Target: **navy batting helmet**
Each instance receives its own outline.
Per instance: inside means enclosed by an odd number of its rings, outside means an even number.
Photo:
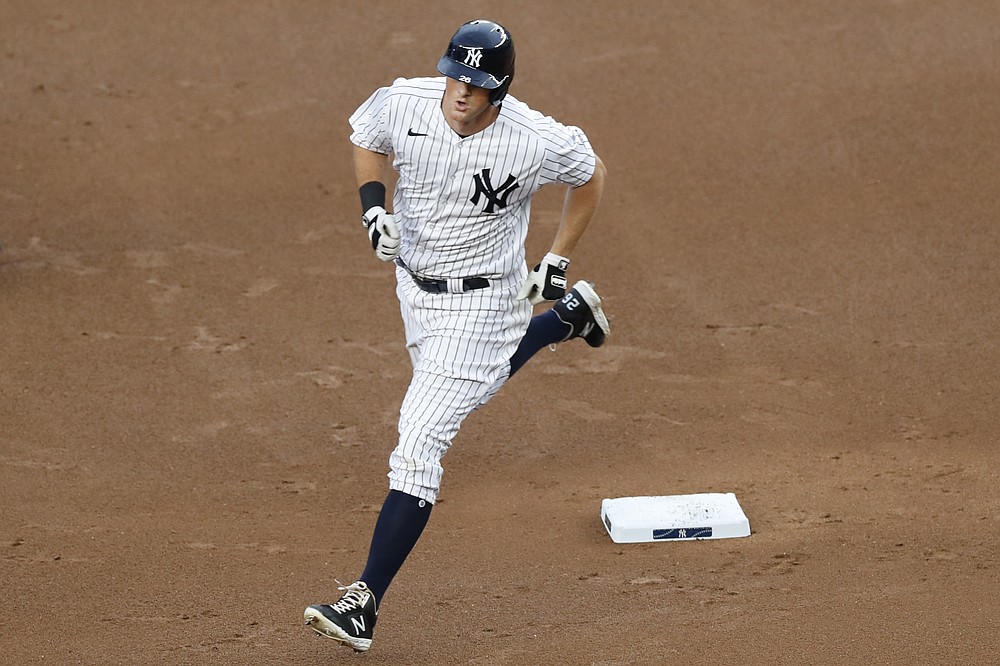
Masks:
[[[490,101],[498,107],[506,95],[514,74],[515,51],[510,33],[502,26],[490,20],[475,20],[464,24],[455,32],[444,55],[438,63],[438,71],[448,77],[479,87],[491,90]]]

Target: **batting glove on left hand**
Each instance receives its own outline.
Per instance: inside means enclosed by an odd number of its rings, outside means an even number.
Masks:
[[[401,243],[399,230],[391,213],[386,212],[382,206],[374,206],[363,215],[362,222],[368,231],[369,238],[377,258],[385,262],[393,261],[399,253]]]
[[[559,255],[549,252],[543,259],[529,274],[527,279],[521,288],[517,296],[518,299],[528,299],[533,306],[544,300],[552,301],[560,299],[565,295],[567,286],[566,271],[570,264],[570,260]]]

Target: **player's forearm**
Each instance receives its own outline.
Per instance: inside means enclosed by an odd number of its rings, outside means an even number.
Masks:
[[[362,212],[366,212],[373,207],[377,206],[384,209],[386,204],[386,197],[385,176],[389,156],[362,148],[354,145],[353,159],[361,203]]]
[[[359,187],[366,183],[374,181],[378,182],[385,183],[388,161],[388,155],[372,151],[356,146],[354,146],[353,158],[356,178]]]
[[[601,159],[597,157],[595,171],[590,180],[582,186],[569,189],[565,197],[561,223],[550,251],[564,257],[569,257],[576,247],[590,223],[600,203],[603,193],[606,174],[606,169]]]

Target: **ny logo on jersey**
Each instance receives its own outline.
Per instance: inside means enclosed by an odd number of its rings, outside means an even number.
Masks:
[[[508,198],[519,186],[513,174],[509,174],[505,182],[498,188],[494,187],[490,179],[490,168],[484,168],[481,173],[474,175],[476,190],[470,201],[473,205],[479,205],[480,195],[484,195],[488,199],[484,209],[484,213],[493,214],[495,207],[504,208],[508,205]]]
[[[482,56],[482,49],[474,47],[472,48],[468,48],[464,64],[479,69]]]

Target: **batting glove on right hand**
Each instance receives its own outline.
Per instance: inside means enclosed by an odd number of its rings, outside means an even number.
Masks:
[[[387,262],[393,261],[399,253],[401,243],[399,230],[391,213],[386,212],[382,206],[374,206],[364,213],[361,221],[367,230],[376,257],[382,261]]]
[[[517,296],[518,299],[527,299],[534,305],[546,300],[552,301],[560,299],[565,295],[567,286],[566,273],[570,263],[569,259],[553,253],[549,251],[543,259],[529,274],[527,279],[521,288]]]

